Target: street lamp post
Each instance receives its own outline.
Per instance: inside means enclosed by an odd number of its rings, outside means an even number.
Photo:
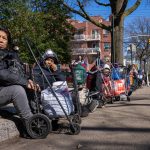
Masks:
[[[132,44],[130,44],[130,48],[131,56],[131,64],[133,64],[133,55],[132,48]]]
[[[144,65],[144,74],[146,74],[146,58],[143,59]]]

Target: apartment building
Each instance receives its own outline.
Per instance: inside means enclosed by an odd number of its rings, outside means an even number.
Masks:
[[[97,52],[100,52],[100,57],[102,60],[109,61],[111,56],[111,37],[110,32],[109,32],[94,25],[88,21],[83,21],[83,22],[76,20],[70,20],[70,22],[75,28],[75,33],[71,41],[71,43],[70,45],[72,50],[73,58],[77,58],[77,56],[92,56],[97,55]],[[110,25],[110,21],[107,21],[102,18],[103,17],[97,16],[92,16],[92,20],[93,19],[101,23],[108,25]]]

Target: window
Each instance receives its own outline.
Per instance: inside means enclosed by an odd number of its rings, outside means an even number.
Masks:
[[[98,38],[99,38],[100,34],[99,36],[99,31],[95,29],[93,30],[92,31],[92,37],[93,39]]]
[[[103,37],[106,38],[109,36],[110,32],[106,30],[103,30]]]
[[[110,32],[107,30],[103,29],[103,33],[104,35],[108,35]]]
[[[92,46],[93,49],[94,47],[94,50],[99,51],[100,47],[99,48],[99,43],[93,43]]]
[[[111,48],[110,43],[104,43],[104,49],[105,51],[109,51]]]
[[[84,33],[83,32],[82,30],[78,30],[77,29],[76,34],[80,35]]]
[[[99,48],[99,43],[93,43],[92,46],[94,48]]]

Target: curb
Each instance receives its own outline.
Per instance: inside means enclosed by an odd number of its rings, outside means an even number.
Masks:
[[[0,142],[1,142],[15,138],[15,137],[19,137],[20,133],[18,129],[18,128],[20,124],[18,116],[15,116],[15,109],[12,104],[9,104],[9,105],[2,107],[1,106],[0,113]]]
[[[19,132],[14,122],[10,120],[6,119],[0,118],[0,142],[2,142],[13,138],[18,136],[19,138]]]

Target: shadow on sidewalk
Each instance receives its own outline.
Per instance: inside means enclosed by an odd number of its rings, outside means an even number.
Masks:
[[[132,106],[150,106],[150,104],[145,104],[147,103],[143,104],[139,104],[135,103],[137,104],[129,103],[118,103],[118,105],[114,105],[112,104],[108,106],[107,104],[107,107],[119,107]]]
[[[144,133],[150,132],[150,128],[134,128],[130,127],[132,128],[128,127],[123,127],[125,128],[121,127],[123,128],[119,127],[106,127],[100,126],[102,127],[82,127],[82,130],[93,131],[98,131],[113,132],[137,132],[142,133],[146,132]]]

